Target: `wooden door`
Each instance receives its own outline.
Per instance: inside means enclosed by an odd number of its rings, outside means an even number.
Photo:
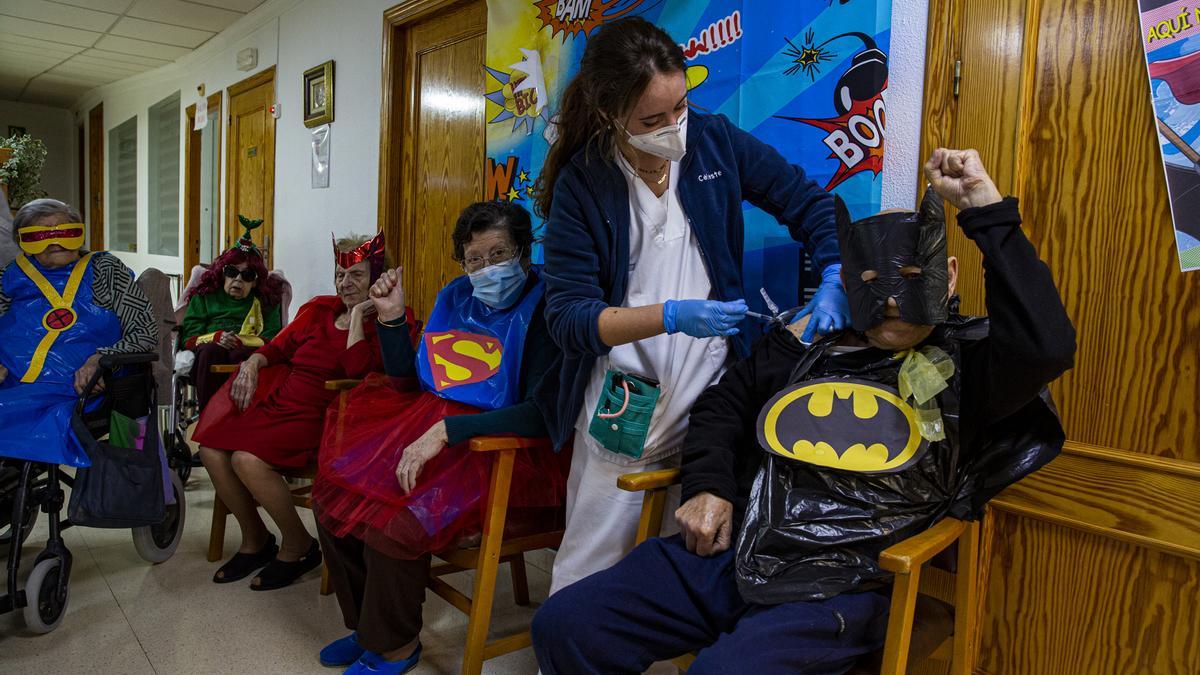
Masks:
[[[274,102],[274,82],[275,68],[273,66],[228,88],[225,235],[226,247],[231,247],[243,232],[237,217],[241,215],[251,219],[264,219],[264,224],[253,233],[256,244],[262,249],[268,268],[272,265],[273,232],[275,120],[269,111]]]
[[[103,104],[100,103],[90,110],[88,117],[88,171],[90,195],[87,201],[87,221],[89,233],[89,250],[104,250],[104,141],[105,131],[103,119]]]
[[[419,318],[427,318],[440,288],[464,272],[452,258],[451,234],[459,212],[467,205],[483,198],[484,186],[485,126],[483,89],[487,12],[484,0],[461,3],[407,3],[385,16],[384,125],[381,148],[380,219],[393,260],[404,266],[405,296]]]
[[[195,130],[196,104],[192,104],[186,108],[187,127],[186,125],[187,139],[185,145],[185,176],[184,269],[185,284],[191,269],[201,262],[212,262],[207,260],[202,260],[201,249],[202,203],[202,182],[201,178],[203,129]],[[218,148],[220,143],[220,123],[222,118],[221,101],[221,91],[207,97],[208,115],[208,128],[213,131]],[[212,190],[218,190],[219,182],[213,184]]]
[[[1038,673],[1200,673],[1200,404],[1200,273],[1179,273],[1167,195],[1141,45],[1137,2],[930,0],[924,152],[938,145],[978,147],[1004,191],[1020,196],[1026,232],[1051,268],[1079,335],[1076,367],[1052,387],[1069,439],[1061,457],[992,501],[996,516],[985,541],[983,613],[978,670],[992,675]],[[978,253],[953,226],[950,247],[963,261],[960,283],[966,311],[982,311],[983,285]],[[960,61],[962,78],[955,97],[954,63]]]

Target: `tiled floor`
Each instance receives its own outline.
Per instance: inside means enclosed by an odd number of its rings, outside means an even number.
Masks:
[[[314,571],[292,587],[270,592],[251,592],[247,582],[221,585],[210,582],[217,565],[205,560],[214,490],[202,469],[193,473],[187,492],[188,515],[184,538],[173,558],[154,567],[137,556],[128,530],[69,529],[63,534],[74,558],[67,615],[58,630],[43,636],[29,634],[19,612],[0,616],[0,671],[7,675],[65,673],[107,674],[112,673],[332,673],[319,665],[315,657],[321,646],[346,633],[334,596],[319,596],[319,576]],[[467,617],[431,593],[425,605],[424,654],[416,673],[459,673]],[[506,567],[501,568],[501,583],[493,615],[493,635],[506,635],[527,625],[538,602],[547,596],[551,558],[548,551],[530,557],[529,578],[534,607],[525,608],[514,605]],[[535,673],[538,668],[529,648],[485,663],[484,673]],[[25,550],[22,584],[47,536],[43,515]],[[238,546],[238,530],[231,518],[226,541],[227,555]],[[469,594],[471,579],[468,572],[447,578]],[[311,527],[311,512],[304,513]]]

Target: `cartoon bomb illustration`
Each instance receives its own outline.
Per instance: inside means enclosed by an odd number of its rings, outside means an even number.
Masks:
[[[770,400],[761,410],[757,425],[759,443],[764,450],[784,458],[823,468],[870,474],[902,471],[917,462],[928,448],[928,442],[920,435],[916,412],[894,388],[875,382],[859,379],[824,378],[803,382],[787,387]]]
[[[883,141],[886,124],[885,106],[882,95],[888,84],[888,69],[887,56],[871,36],[857,32],[842,33],[816,45],[814,34],[810,29],[802,46],[791,45],[788,55],[794,57],[794,65],[785,71],[786,76],[803,71],[815,80],[822,64],[836,60],[827,46],[835,41],[849,38],[861,41],[865,47],[851,58],[850,64],[839,77],[833,89],[833,102],[836,116],[826,119],[776,115],[777,118],[815,126],[826,133],[823,143],[831,150],[830,159],[838,159],[839,167],[824,189],[831,190],[857,174],[868,171],[878,175],[883,169]]]
[[[863,33],[849,32],[834,37],[823,44],[847,37],[854,37],[862,40],[865,46],[863,50],[853,56],[849,68],[841,75],[834,88],[834,105],[839,115],[847,114],[854,106],[855,102],[871,101],[880,95],[887,86],[889,72],[887,55],[879,48],[873,38]]]

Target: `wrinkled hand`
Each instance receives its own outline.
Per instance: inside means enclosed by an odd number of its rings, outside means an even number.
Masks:
[[[98,363],[101,356],[97,353],[88,358],[86,362],[76,371],[74,379],[74,387],[77,393],[82,394],[93,376],[99,367]],[[89,393],[98,393],[103,390],[103,381],[97,381],[95,388]]]
[[[383,273],[370,289],[370,297],[374,300],[379,320],[386,322],[394,322],[405,315],[405,294],[401,275],[404,268],[393,268]]]
[[[376,312],[376,307],[374,301],[369,298],[355,305],[351,310],[351,317],[355,319],[359,322],[366,317]]]
[[[244,411],[250,406],[257,388],[258,380],[258,363],[250,359],[241,364],[230,390],[230,397],[240,411]]]
[[[663,315],[664,327],[669,335],[681,332],[693,337],[702,338],[736,335],[739,331],[738,325],[745,317],[748,307],[743,299],[730,302],[703,300],[669,300],[664,304]]]
[[[7,368],[0,364],[0,384],[7,378],[8,372]]]
[[[694,496],[676,510],[675,515],[688,550],[701,556],[710,556],[723,552],[730,547],[732,540],[733,507],[729,501],[707,492],[703,492]]]
[[[985,168],[976,149],[954,150],[940,148],[935,150],[924,166],[926,178],[940,196],[951,203],[960,210],[975,207],[985,206],[1001,201],[1002,197]]]
[[[840,278],[841,264],[833,264],[826,267],[822,273],[822,281],[809,303],[793,318],[792,324],[811,314],[800,341],[810,345],[818,337],[845,329],[850,323],[848,299]]]
[[[241,346],[242,343],[240,339],[236,334],[228,332],[224,332],[218,342],[220,346],[226,349],[234,349]]]
[[[419,438],[404,449],[396,470],[396,476],[402,490],[407,494],[412,491],[426,463],[442,451],[446,445],[448,440],[444,422],[439,421]]]

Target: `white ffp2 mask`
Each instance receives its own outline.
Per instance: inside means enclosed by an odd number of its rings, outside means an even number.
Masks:
[[[685,113],[677,122],[647,133],[635,135],[624,129],[628,137],[629,144],[636,149],[671,161],[678,162],[684,157],[686,150],[686,129],[687,117]]]

